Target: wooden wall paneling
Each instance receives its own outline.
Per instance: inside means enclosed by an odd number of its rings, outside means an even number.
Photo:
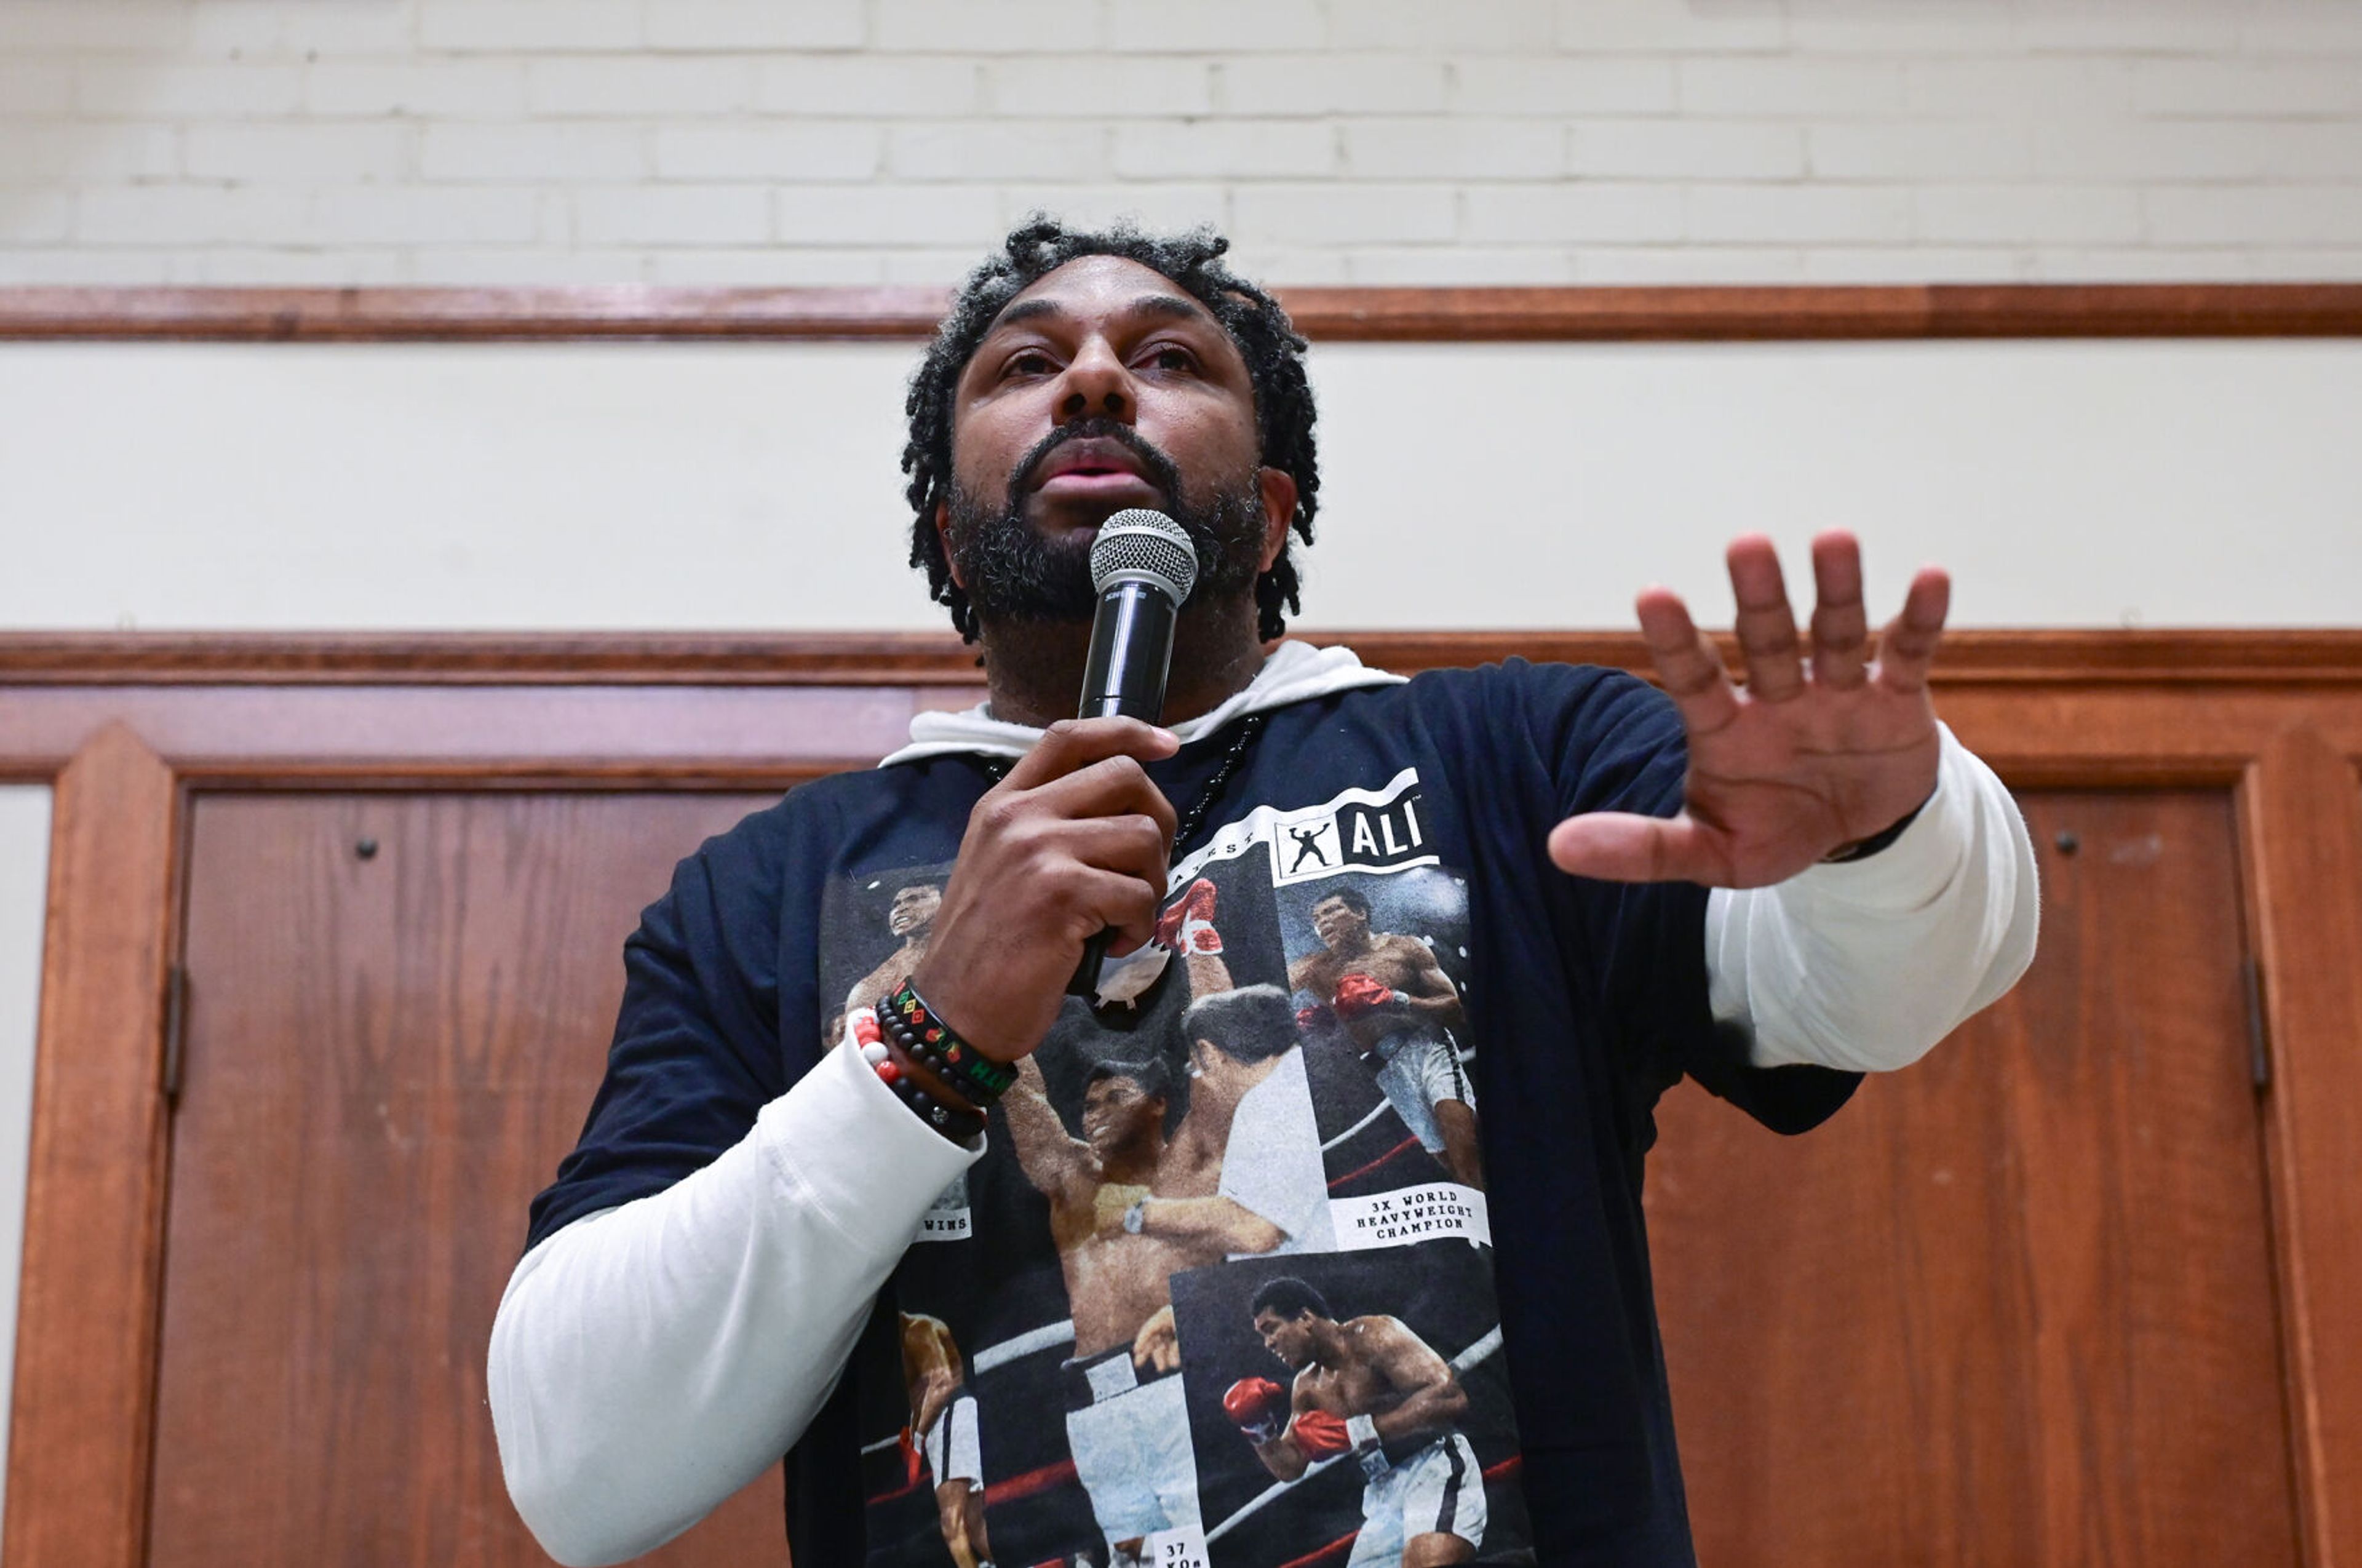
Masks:
[[[2248,860],[2247,904],[2260,970],[2270,1070],[2266,1124],[2272,1170],[2271,1192],[2299,1483],[2310,1568],[2354,1568],[2362,1562],[2362,800],[2350,757],[2312,730],[2297,729],[2279,736],[2258,757],[2240,793]]]
[[[126,723],[186,775],[206,778],[351,774],[360,765],[397,759],[414,777],[634,779],[692,774],[826,770],[870,762],[904,740],[912,704],[909,690],[887,687],[634,685],[628,686],[499,685],[427,681],[360,687],[231,682],[199,686],[0,686],[0,752],[30,766],[71,755],[97,727]]]
[[[0,773],[43,778],[105,723],[125,721],[186,774],[226,780],[344,776],[376,763],[412,778],[633,779],[766,778],[863,764],[899,745],[916,708],[971,706],[983,693],[973,654],[949,636],[327,635],[0,635]],[[1937,672],[1939,708],[1968,743],[2014,776],[2032,781],[2229,783],[2283,729],[2309,723],[2346,754],[2362,756],[2362,632],[1968,632],[1950,636]],[[1308,633],[1308,641],[1350,643],[1371,663],[1407,672],[1521,656],[1646,669],[1646,652],[1630,634],[1528,633]]]
[[[33,1108],[6,1512],[5,1559],[11,1568],[138,1568],[145,1543],[168,1126],[161,1076],[168,971],[175,921],[177,784],[170,768],[128,729],[113,725],[94,735],[56,778],[50,879]]]
[[[0,686],[384,685],[607,686],[981,686],[976,651],[947,633],[207,633],[0,632]],[[1969,629],[1948,633],[1937,669],[1948,679],[1979,683],[2117,688],[2129,685],[2356,686],[2362,683],[2362,629],[2181,630]],[[1649,658],[1638,632],[1537,628],[1477,631],[1419,631],[1300,627],[1289,635],[1320,646],[1344,643],[1374,665],[1405,670],[1471,665],[1509,657],[1645,668]]]
[[[416,779],[549,781],[563,778],[624,783],[677,778],[775,778],[868,764],[906,739],[908,716],[921,707],[967,707],[981,700],[980,689],[951,685],[857,688],[640,686],[585,690],[425,685],[408,687],[0,687],[0,772],[43,779],[106,723],[124,722],[191,778],[227,782],[351,778],[372,767]],[[2308,724],[2349,756],[2362,754],[2362,693],[2329,685],[2260,689],[1984,681],[1938,676],[1937,708],[1965,742],[2007,775],[2029,782],[2229,784],[2281,729]]]
[[[120,980],[150,962],[136,939],[143,912],[170,909],[172,778],[345,792],[376,784],[476,790],[764,788],[883,753],[915,707],[966,706],[979,694],[972,657],[949,638],[33,637],[0,635],[0,772],[41,778],[70,760],[52,886],[52,976],[43,1003],[106,1022],[120,1053],[143,1028],[152,1084],[157,988]],[[2241,845],[2282,1088],[2272,1096],[2269,1161],[2275,1243],[2309,1561],[2356,1566],[2350,1498],[2362,1495],[2352,1336],[2335,1334],[2361,1296],[2354,1042],[2362,1039],[2354,939],[2334,905],[2294,906],[2278,890],[2362,887],[2362,853],[2295,803],[2322,797],[2362,753],[2362,634],[1970,633],[1952,638],[1940,671],[1939,709],[2016,784],[2239,785]],[[18,1425],[6,1540],[9,1562],[130,1563],[138,1538],[107,1479],[144,1471],[149,1429],[107,1399],[136,1382],[119,1331],[155,1293],[154,1265],[80,1225],[94,1211],[127,1234],[144,1223],[129,1206],[162,1192],[160,1171],[130,1180],[139,1149],[164,1147],[124,1088],[123,1063],[64,1056],[45,1014],[18,1384]],[[1341,634],[1373,662],[1407,670],[1519,654],[1641,663],[1638,641],[1624,634]],[[96,1346],[96,1381],[63,1374],[65,1346]],[[1683,1409],[1694,1474],[1713,1474],[1712,1445]],[[1834,1152],[1864,1100],[1831,1131],[1792,1149]],[[91,984],[100,951],[114,955],[106,996]],[[152,887],[121,897],[136,861]],[[86,1137],[100,1112],[117,1116],[113,1134]],[[127,1272],[101,1276],[102,1252]],[[80,954],[75,984],[56,977]],[[67,834],[83,847],[68,871]],[[1679,1202],[1677,1183],[1651,1201]]]
[[[1316,341],[1736,341],[1865,339],[2352,336],[2362,332],[2362,285],[2336,282],[2098,284],[1286,288],[1277,292],[1297,327]],[[927,338],[948,304],[949,290],[924,286],[741,288],[620,284],[514,288],[317,288],[26,287],[0,289],[0,340],[464,341],[616,338],[701,339]]]
[[[1691,1088],[1664,1102],[1647,1189],[1659,1309],[1700,1561],[1722,1568],[2139,1564],[2146,1568],[2268,1568],[2298,1558],[2260,1141],[2248,1069],[2235,825],[2227,791],[2060,792],[2026,796],[2047,883],[2043,950],[2018,988],[1909,1070],[1873,1077],[1834,1121],[1803,1139],[1781,1139]],[[2168,920],[2125,919],[2127,909],[2171,911]]]

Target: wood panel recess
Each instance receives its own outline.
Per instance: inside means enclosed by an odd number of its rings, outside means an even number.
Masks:
[[[2043,950],[2018,988],[1906,1072],[1872,1078],[1843,1113],[1808,1137],[1783,1141],[1693,1088],[1663,1103],[1647,1190],[1660,1312],[1700,1561],[1727,1567],[2139,1563],[2146,1568],[2293,1565],[2298,1551],[2260,1140],[2247,1052],[2235,823],[2228,791],[2055,791],[2023,799],[2043,859]]]
[[[2309,1568],[2354,1568],[2362,1562],[2362,801],[2353,764],[2317,733],[2297,728],[2276,739],[2257,761],[2241,793],[2249,855],[2248,911],[2260,969],[2270,1074],[2266,1121],[2290,1399],[2296,1430],[2296,1475],[2304,1505]]]
[[[113,725],[94,737],[57,778],[11,1424],[5,1556],[11,1568],[138,1568],[145,1550],[168,1127],[161,1076],[176,871],[176,785],[171,769],[126,726]]]
[[[1316,341],[1730,341],[1967,338],[2339,337],[2362,334],[2362,284],[2326,282],[2269,283],[1937,284],[1787,286],[1297,288],[1278,291],[1297,326]],[[436,341],[592,339],[920,339],[932,334],[949,292],[929,287],[727,288],[620,284],[512,288],[21,287],[0,290],[0,340]]]
[[[326,795],[206,793],[193,803],[185,965],[190,978],[184,1090],[175,1113],[149,1568],[261,1568],[315,1562],[529,1568],[547,1562],[508,1503],[486,1415],[485,1349],[502,1287],[522,1248],[528,1203],[572,1146],[599,1083],[624,982],[619,947],[678,858],[772,798],[725,794],[354,792]],[[782,1563],[782,1482],[776,1469],[646,1564]]]

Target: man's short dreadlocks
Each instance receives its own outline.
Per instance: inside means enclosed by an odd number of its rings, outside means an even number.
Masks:
[[[1230,243],[1207,226],[1173,236],[1151,236],[1126,223],[1104,231],[1070,231],[1054,219],[1039,214],[1008,235],[1002,252],[982,261],[965,282],[911,381],[905,406],[911,427],[900,466],[911,477],[905,493],[914,511],[911,563],[927,572],[932,597],[948,606],[955,626],[969,643],[979,635],[977,617],[966,594],[954,582],[934,519],[938,504],[948,500],[952,480],[952,420],[956,382],[990,325],[1011,300],[1048,273],[1082,256],[1110,255],[1140,263],[1162,274],[1204,304],[1237,342],[1253,382],[1263,465],[1286,470],[1297,486],[1292,529],[1308,546],[1312,541],[1319,487],[1313,402],[1302,359],[1307,345],[1271,294],[1233,273],[1221,259]],[[1267,641],[1284,634],[1286,613],[1298,613],[1299,580],[1289,547],[1255,583],[1260,636]]]

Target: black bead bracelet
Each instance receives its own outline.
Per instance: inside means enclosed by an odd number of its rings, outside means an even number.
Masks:
[[[998,1099],[1017,1080],[1015,1068],[988,1057],[960,1037],[931,1011],[908,980],[877,1009],[881,1028],[906,1055],[980,1109]]]
[[[986,1119],[982,1111],[947,1103],[918,1084],[912,1077],[914,1059],[900,1044],[878,1021],[879,1014],[866,1010],[855,1015],[853,1029],[864,1047],[863,1054],[877,1077],[922,1121],[953,1143],[967,1143],[985,1131]]]

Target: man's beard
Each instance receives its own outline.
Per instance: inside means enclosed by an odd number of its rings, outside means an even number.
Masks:
[[[988,622],[1090,622],[1098,602],[1088,565],[1094,538],[1076,531],[1055,539],[1044,536],[1025,518],[1024,504],[1039,465],[1057,447],[1071,439],[1096,437],[1118,441],[1139,459],[1147,479],[1166,499],[1166,513],[1186,531],[1197,551],[1198,571],[1192,603],[1240,597],[1249,593],[1259,574],[1264,524],[1258,473],[1219,485],[1205,505],[1187,502],[1177,469],[1165,454],[1124,425],[1094,418],[1061,427],[1040,443],[1016,466],[1004,503],[997,510],[954,482],[948,502],[949,551],[978,618]]]

